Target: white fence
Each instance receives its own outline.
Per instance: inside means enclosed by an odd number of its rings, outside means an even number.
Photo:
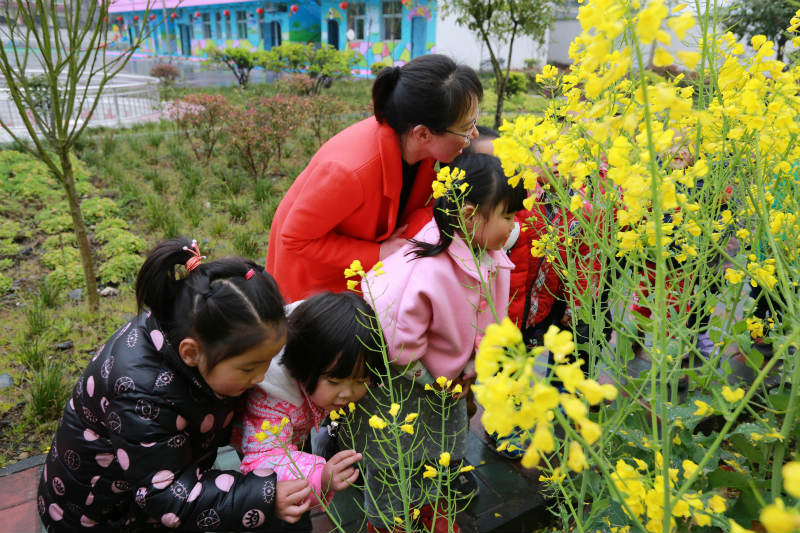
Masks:
[[[88,120],[91,126],[121,126],[139,122],[157,120],[161,117],[158,79],[148,76],[118,74],[106,85],[98,98],[98,87],[89,85],[86,89],[86,99],[80,114],[72,119],[83,122]],[[16,105],[10,98],[6,89],[0,85],[0,121],[16,134],[27,137],[27,131]],[[0,140],[10,140],[7,133],[0,128]],[[97,98],[98,103],[90,117],[88,109]],[[79,88],[76,93],[76,98],[82,98],[85,89]],[[29,77],[36,76],[40,72],[30,71]],[[32,119],[31,111],[27,111],[28,117]]]

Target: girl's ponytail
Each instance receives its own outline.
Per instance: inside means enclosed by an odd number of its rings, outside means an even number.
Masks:
[[[447,250],[452,241],[453,232],[458,226],[458,214],[456,211],[456,206],[448,194],[435,199],[433,208],[434,212],[433,217],[439,229],[439,241],[436,243],[429,243],[412,239],[411,241],[416,247],[412,251],[417,258],[435,256]]]
[[[195,255],[191,250],[187,250],[191,244],[189,240],[182,238],[173,238],[160,243],[151,251],[137,275],[135,292],[139,313],[145,307],[149,308],[159,322],[169,321],[173,313],[173,309],[185,286],[185,281],[180,275],[180,267],[185,267],[186,263]]]

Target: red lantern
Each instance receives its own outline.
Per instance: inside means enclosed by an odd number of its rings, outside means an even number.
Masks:
[[[117,19],[118,22],[121,23],[123,22],[123,18],[122,16],[118,16]]]
[[[173,12],[170,16],[173,20],[177,18],[177,14]]]
[[[139,16],[138,15],[134,15],[133,20],[134,22],[138,22],[139,18]]]
[[[293,13],[297,13],[298,9],[299,9],[297,4],[292,4],[290,7],[290,11]]]
[[[200,18],[201,16],[200,12],[196,12],[194,16],[196,17],[194,18]]]
[[[106,23],[107,23],[107,17],[104,17],[103,22]]]
[[[230,15],[230,11],[228,10],[224,10],[223,13],[226,18],[229,18]]]
[[[339,5],[339,7],[343,10],[347,10],[348,6],[348,2],[346,1],[342,1]]]
[[[258,16],[263,15],[264,11],[264,9],[260,7],[256,9]]]
[[[150,18],[151,21],[156,19],[156,16],[153,14],[151,14],[149,18]]]

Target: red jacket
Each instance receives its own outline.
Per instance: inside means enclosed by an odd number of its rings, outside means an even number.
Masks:
[[[433,158],[420,161],[415,182],[398,224],[397,214],[402,186],[402,166],[399,136],[387,125],[381,125],[372,117],[348,127],[324,144],[297,178],[279,205],[272,224],[268,248],[266,268],[275,278],[284,297],[291,302],[325,290],[340,292],[346,290],[344,271],[354,259],[359,259],[367,271],[379,260],[380,243],[391,235],[398,225],[409,224],[403,235],[409,237],[415,235],[432,216],[431,184],[435,177]]]

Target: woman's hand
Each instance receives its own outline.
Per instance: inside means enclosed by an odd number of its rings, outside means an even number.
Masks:
[[[394,232],[385,240],[380,244],[379,260],[383,260],[401,247],[407,242],[407,239],[403,238],[402,235],[407,228],[407,224],[397,228],[396,228]]]
[[[278,518],[286,522],[291,523],[297,522],[310,507],[310,503],[307,499],[311,493],[311,486],[307,480],[303,479],[298,480],[277,481],[274,515]]]
[[[326,493],[332,489],[334,492],[343,490],[350,486],[358,477],[360,471],[353,465],[362,459],[362,454],[351,449],[338,452],[329,460],[323,469],[322,474],[322,480],[323,492]]]

